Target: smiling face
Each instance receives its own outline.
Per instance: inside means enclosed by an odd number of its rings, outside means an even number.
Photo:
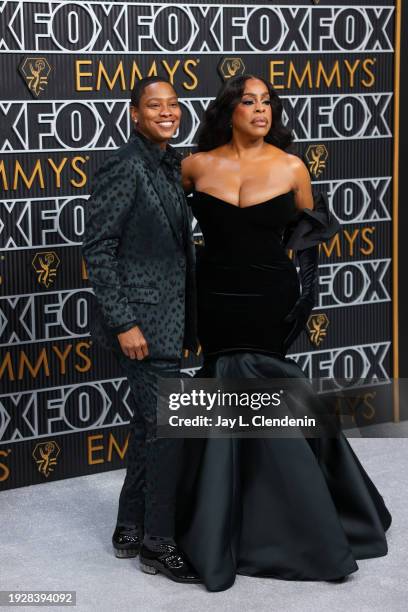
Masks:
[[[171,84],[164,82],[156,82],[146,86],[140,99],[139,107],[131,106],[131,116],[133,121],[137,121],[137,127],[143,134],[151,140],[160,144],[164,144],[173,136],[180,124],[181,112],[177,96]]]
[[[240,101],[235,108],[232,115],[232,125],[235,130],[243,134],[254,137],[265,137],[272,125],[272,112],[270,95],[267,86],[260,80],[251,78],[245,81],[244,90]]]

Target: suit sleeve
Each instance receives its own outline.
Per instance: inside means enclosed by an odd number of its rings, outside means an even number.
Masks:
[[[128,216],[134,205],[136,194],[136,179],[134,169],[130,168],[129,160],[121,159],[117,156],[112,156],[106,160],[94,177],[93,186],[90,197],[85,208],[85,230],[82,251],[86,263],[89,279],[105,321],[106,326],[114,333],[126,331],[137,324],[134,313],[121,286],[118,270],[118,263],[117,252]]]

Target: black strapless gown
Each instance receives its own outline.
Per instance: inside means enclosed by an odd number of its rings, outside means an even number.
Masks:
[[[385,533],[392,520],[381,496],[363,468],[344,435],[337,438],[304,439],[195,439],[186,441],[186,454],[179,496],[178,539],[209,591],[224,590],[233,585],[236,573],[293,580],[331,580],[350,574],[358,569],[356,559],[383,556],[388,552]],[[325,241],[338,231],[338,224],[329,213],[326,194],[320,194],[315,200],[315,209],[297,212],[292,191],[247,208],[239,208],[209,194],[195,192],[190,201],[206,242],[197,260],[198,328],[205,364],[196,376],[203,377],[248,378],[307,378],[299,366],[284,355],[285,340],[292,327],[283,320],[299,297],[299,282],[295,266],[286,253],[287,248],[301,249]]]

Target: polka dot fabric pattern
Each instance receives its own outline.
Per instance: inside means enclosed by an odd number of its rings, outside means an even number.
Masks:
[[[106,348],[120,349],[116,334],[139,325],[149,345],[149,357],[155,359],[172,359],[180,357],[183,345],[194,350],[196,346],[195,319],[195,271],[194,249],[189,212],[181,186],[180,157],[168,144],[166,151],[135,131],[128,142],[106,160],[95,175],[91,195],[86,207],[83,253],[89,277],[97,302],[91,325],[91,332],[95,339]]]
[[[175,524],[175,507],[176,491],[183,448],[183,439],[156,438],[157,421],[156,406],[160,378],[181,378],[180,361],[155,360],[150,362],[129,360],[124,355],[120,355],[118,361],[128,379],[135,401],[135,411],[131,421],[129,443],[126,456],[127,464],[126,476],[120,495],[117,521],[118,525],[137,525],[145,529],[148,534],[160,535],[168,537],[174,536]]]

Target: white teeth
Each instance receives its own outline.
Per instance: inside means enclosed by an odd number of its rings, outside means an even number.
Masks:
[[[173,124],[173,122],[159,122],[159,126],[160,125],[167,127],[171,127]]]

